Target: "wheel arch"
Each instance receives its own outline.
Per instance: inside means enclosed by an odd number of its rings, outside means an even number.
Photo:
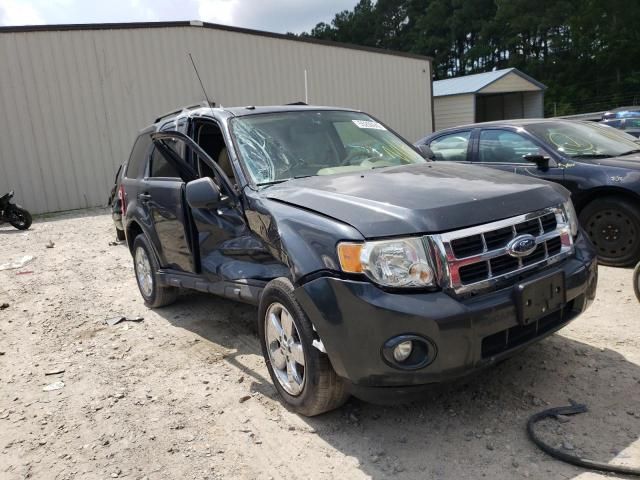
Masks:
[[[133,246],[135,238],[139,235],[144,233],[143,229],[137,221],[133,220],[127,225],[126,232],[126,237],[127,245],[131,253],[133,254]]]
[[[599,200],[605,197],[621,197],[633,202],[636,203],[640,202],[640,195],[634,192],[624,188],[611,186],[603,186],[591,189],[579,196],[578,199],[574,199],[574,205],[578,214],[580,214],[584,208],[594,200]]]

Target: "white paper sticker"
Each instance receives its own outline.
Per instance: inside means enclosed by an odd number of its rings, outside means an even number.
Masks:
[[[367,129],[386,130],[386,128],[382,125],[374,121],[354,120],[351,121],[357,126],[362,129]]]

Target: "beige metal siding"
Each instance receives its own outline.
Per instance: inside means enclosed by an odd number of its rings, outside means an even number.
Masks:
[[[435,125],[437,130],[475,122],[475,99],[473,94],[466,95],[458,95],[439,97],[434,98]]]
[[[540,90],[540,87],[526,80],[520,76],[514,73],[510,73],[477,92],[482,94],[491,93],[517,92],[524,91],[536,91]]]
[[[4,61],[0,73],[0,131],[4,132],[0,146],[0,192],[14,188],[19,201],[34,212],[48,212],[105,204],[118,164],[127,158],[137,131],[150,123],[161,113],[202,100],[202,93],[187,56],[190,51],[196,60],[203,80],[211,98],[226,106],[279,104],[304,100],[304,69],[308,72],[309,103],[342,106],[369,111],[413,142],[431,131],[431,74],[429,61],[424,60],[193,26],[181,27],[0,33],[0,57]]]

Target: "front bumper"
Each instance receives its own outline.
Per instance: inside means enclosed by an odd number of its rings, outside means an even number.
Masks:
[[[296,296],[318,333],[337,374],[347,380],[354,395],[369,400],[385,400],[419,392],[424,386],[461,377],[501,360],[561,328],[585,310],[594,299],[597,282],[597,263],[594,250],[584,234],[580,233],[575,243],[576,253],[566,260],[531,275],[527,280],[562,270],[565,276],[566,304],[562,309],[551,313],[529,326],[521,326],[518,322],[512,287],[464,299],[455,298],[444,292],[394,293],[382,290],[370,282],[321,277],[296,288]],[[404,334],[412,334],[427,338],[434,344],[437,352],[434,360],[424,368],[408,371],[393,367],[383,360],[382,347],[388,339]]]

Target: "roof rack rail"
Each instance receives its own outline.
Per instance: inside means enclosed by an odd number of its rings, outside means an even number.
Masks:
[[[156,123],[166,118],[180,113],[185,110],[190,110],[192,109],[206,107],[205,102],[201,102],[201,103],[193,105],[182,107],[179,109],[165,113],[165,114],[161,115],[155,119],[153,123]]]

